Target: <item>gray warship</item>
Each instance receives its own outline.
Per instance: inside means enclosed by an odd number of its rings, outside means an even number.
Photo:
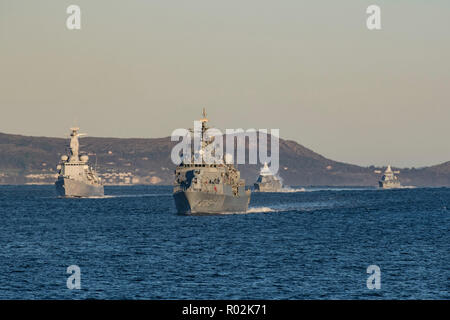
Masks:
[[[389,164],[388,166],[384,173],[379,182],[379,187],[383,189],[389,189],[400,188],[401,184],[399,180],[395,174],[393,173],[399,173],[398,171],[396,172],[392,171],[391,167]]]
[[[251,191],[245,189],[245,180],[240,178],[240,173],[230,161],[222,161],[222,163],[205,163],[203,156],[200,160],[195,161],[196,155],[191,156],[191,161],[184,161],[179,164],[175,171],[175,179],[173,193],[174,200],[178,213],[183,214],[195,214],[193,215],[247,212]],[[208,128],[206,114],[204,109],[201,121],[201,144],[200,155],[213,140],[207,139],[205,133]]]
[[[261,168],[259,177],[254,185],[254,190],[260,192],[281,192],[282,190],[282,183],[279,178],[274,175],[271,171],[265,162],[263,168]]]
[[[57,167],[58,173],[58,177],[55,183],[57,192],[61,197],[83,197],[104,196],[104,187],[101,180],[94,169],[88,165],[89,155],[79,155],[79,144],[78,137],[85,135],[78,133],[79,128],[71,128],[71,138],[69,148],[69,155],[65,155],[61,156],[61,160]]]

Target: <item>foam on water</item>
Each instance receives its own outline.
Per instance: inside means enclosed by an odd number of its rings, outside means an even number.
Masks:
[[[273,208],[267,207],[252,207],[248,209],[246,213],[259,213],[272,212],[276,212],[277,210]]]
[[[281,193],[289,193],[300,192],[304,192],[307,190],[304,188],[295,188],[287,187],[283,187],[281,191]]]
[[[135,194],[129,195],[125,194],[113,195],[93,196],[87,197],[67,197],[69,198],[64,197],[60,197],[60,198],[65,199],[102,199],[121,198],[127,198],[146,197],[157,197],[161,196],[163,197],[172,196],[172,194],[171,194],[152,193],[154,194]],[[47,197],[47,198],[51,198],[50,197]],[[51,197],[52,198],[54,198],[55,197]]]
[[[376,190],[379,188],[371,187],[310,187],[304,190],[308,192],[321,191],[361,191]]]
[[[338,203],[335,201],[320,201],[316,202],[292,202],[284,204],[276,204],[267,206],[255,207],[250,207],[245,213],[265,213],[276,212],[299,211],[307,211],[324,209],[337,207]]]

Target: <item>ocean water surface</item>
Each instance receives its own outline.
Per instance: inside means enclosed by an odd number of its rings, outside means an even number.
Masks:
[[[184,216],[176,213],[170,187],[141,186],[105,188],[106,197],[91,199],[57,199],[53,186],[0,186],[0,299],[450,299],[450,188],[389,190],[338,188],[306,188],[306,192],[290,192],[267,194],[252,194],[249,213],[208,216]],[[368,265],[378,265],[381,271],[381,289],[372,291],[366,287]],[[81,271],[81,289],[68,290],[66,282],[69,275],[66,271],[69,265],[78,265]]]

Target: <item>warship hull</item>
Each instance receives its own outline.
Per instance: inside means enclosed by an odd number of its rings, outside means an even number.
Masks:
[[[380,181],[379,184],[379,188],[384,189],[392,189],[401,188],[401,183],[399,182],[388,182]]]
[[[64,197],[87,197],[104,196],[104,189],[103,185],[95,185],[84,183],[84,182],[66,178],[59,178],[55,183],[56,189],[59,196]]]
[[[178,213],[183,214],[199,214],[197,215],[208,214],[237,213],[247,211],[251,193],[247,192],[240,196],[234,196],[230,195],[201,192],[191,191],[179,191],[173,194]]]
[[[279,181],[278,183],[255,183],[254,186],[254,190],[257,192],[281,192],[282,190],[282,185]]]

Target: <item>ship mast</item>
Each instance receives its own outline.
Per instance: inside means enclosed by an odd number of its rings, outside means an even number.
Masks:
[[[205,134],[208,128],[207,124],[208,120],[207,117],[206,110],[204,107],[202,113],[203,118],[198,121],[200,121],[202,126],[201,131],[201,149],[203,150],[207,145],[206,139],[205,138]]]
[[[78,127],[73,127],[75,128],[71,128],[71,135],[70,133],[71,138],[69,147],[70,151],[70,161],[79,161],[79,142],[78,137],[86,135],[82,133],[78,133],[79,129]]]
[[[193,151],[192,158],[192,162],[198,163],[197,159],[200,158],[202,163],[204,162],[203,155],[207,147],[214,141],[214,137],[210,137],[209,140],[207,136],[207,131],[210,127],[207,125],[208,121],[206,110],[204,107],[202,113],[202,118],[196,121],[195,122],[194,129],[189,129],[190,132],[194,134],[194,145],[191,144],[191,151]],[[198,122],[202,123],[201,124],[201,128],[198,127]],[[200,145],[197,145],[198,141],[200,142]],[[197,138],[200,136],[200,139]]]

